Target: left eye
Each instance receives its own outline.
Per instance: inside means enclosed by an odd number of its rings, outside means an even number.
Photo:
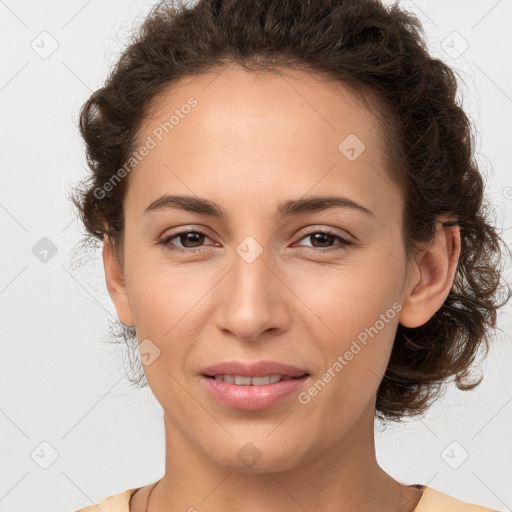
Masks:
[[[341,246],[329,246],[323,250],[316,250],[316,247],[313,246],[315,252],[326,252],[339,250],[343,250],[347,246],[352,244],[352,242],[338,234],[330,231],[315,231],[308,233],[300,239],[303,240],[309,238],[317,243],[321,244],[325,243],[329,244],[329,240],[336,239],[340,242]]]
[[[185,253],[192,253],[201,250],[201,245],[204,241],[204,238],[208,238],[207,234],[200,230],[189,230],[175,233],[166,237],[159,241],[160,245],[169,250]],[[342,250],[347,246],[352,244],[352,242],[336,233],[329,231],[313,231],[304,235],[300,240],[310,238],[314,243],[327,244],[319,247],[311,246],[314,249],[307,249],[307,251],[313,250],[313,252],[327,252],[337,250]],[[333,239],[340,241],[340,246],[331,246],[330,243]],[[171,241],[178,239],[183,246],[181,247]],[[186,246],[189,244],[199,244],[199,246]]]

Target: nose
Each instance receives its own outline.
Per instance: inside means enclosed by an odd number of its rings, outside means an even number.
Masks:
[[[216,317],[218,326],[225,334],[229,333],[235,338],[246,341],[256,341],[269,332],[279,333],[288,328],[290,317],[287,307],[287,298],[291,295],[284,282],[276,259],[253,239],[249,239],[238,246],[233,255],[231,267],[219,289],[216,306]]]

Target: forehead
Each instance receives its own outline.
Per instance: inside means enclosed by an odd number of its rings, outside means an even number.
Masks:
[[[365,204],[382,202],[384,192],[375,190],[378,185],[394,188],[384,169],[385,156],[377,112],[370,110],[342,84],[320,79],[308,72],[288,69],[279,73],[268,72],[256,73],[233,66],[228,66],[220,70],[181,80],[170,87],[152,103],[149,116],[140,129],[138,139],[141,144],[151,138],[153,147],[138,164],[130,176],[130,189],[136,189],[140,208],[163,193],[192,193],[203,196],[217,195],[218,202],[223,202],[237,184],[245,183],[244,196],[249,202],[251,194],[260,197],[301,197],[314,187],[314,192],[330,191],[335,187],[344,187]]]
[[[227,132],[233,137],[238,128],[243,127],[245,131],[262,131],[266,126],[271,137],[276,138],[280,134],[270,131],[274,126],[294,125],[293,133],[297,135],[310,135],[314,132],[325,137],[329,131],[342,135],[345,131],[350,130],[373,145],[380,144],[378,119],[380,115],[369,100],[362,95],[356,97],[347,85],[327,79],[324,75],[293,69],[280,69],[259,72],[247,71],[231,63],[217,70],[182,79],[167,88],[151,104],[141,132],[147,132],[168,121],[174,112],[186,106],[192,96],[197,103],[192,112],[184,116],[193,118],[194,130],[217,128],[214,135],[222,135]],[[176,136],[181,130],[171,129]],[[180,125],[184,118],[180,116]]]

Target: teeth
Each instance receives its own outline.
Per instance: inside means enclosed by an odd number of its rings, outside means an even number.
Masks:
[[[237,385],[251,385],[251,378],[249,377],[239,376],[235,376],[234,379],[234,383]]]
[[[217,375],[214,377],[216,381],[217,380],[223,381],[231,384],[242,385],[265,385],[277,382],[281,380],[287,380],[292,377],[288,377],[279,375],[273,375],[258,377],[253,377],[225,375]]]

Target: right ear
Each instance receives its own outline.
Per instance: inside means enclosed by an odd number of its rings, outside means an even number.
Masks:
[[[109,238],[105,236],[103,244],[102,254],[104,266],[107,289],[116,309],[120,321],[126,326],[133,327],[134,325],[133,316],[129,302],[121,264],[114,250],[111,242]]]

